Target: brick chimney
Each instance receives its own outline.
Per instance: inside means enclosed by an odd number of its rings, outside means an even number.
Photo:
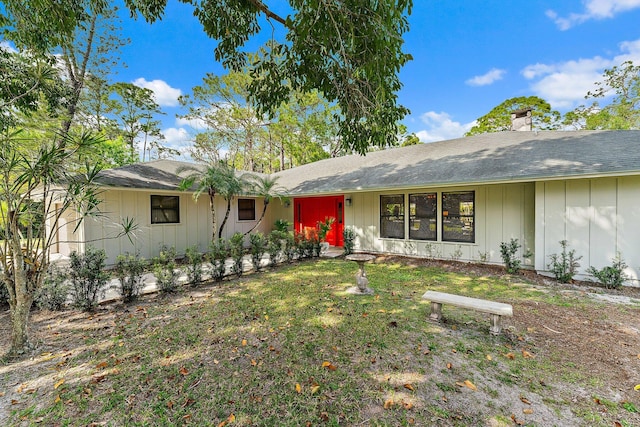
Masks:
[[[532,131],[532,117],[531,108],[526,108],[528,109],[517,110],[511,113],[511,131]]]

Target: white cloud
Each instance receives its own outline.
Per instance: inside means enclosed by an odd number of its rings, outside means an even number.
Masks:
[[[424,113],[420,117],[421,121],[428,127],[415,133],[422,142],[431,142],[452,139],[461,137],[474,126],[474,122],[463,124],[452,120],[449,114],[442,112],[439,113],[432,111]]]
[[[478,76],[474,76],[473,78],[466,80],[465,84],[472,86],[484,86],[492,84],[496,81],[501,80],[506,72],[506,70],[494,68],[489,71],[483,75]]]
[[[604,70],[629,60],[640,63],[640,40],[626,41],[620,44],[620,53],[610,58],[606,58],[598,56],[591,58],[584,58],[552,64],[535,64],[525,67],[521,72],[524,77],[531,81],[530,87],[534,94],[548,101],[555,109],[570,109],[583,101],[587,92],[595,88],[595,82],[601,81]]]
[[[180,89],[173,88],[166,83],[165,81],[156,79],[157,80],[148,81],[144,78],[138,78],[132,82],[134,85],[152,90],[154,93],[156,102],[161,106],[165,106],[170,107],[178,105],[178,98],[182,93]]]
[[[192,144],[193,139],[187,130],[181,127],[179,128],[172,127],[170,128],[165,128],[162,132],[165,138],[161,143],[165,146],[178,150],[181,154],[181,158],[188,159],[190,156],[189,149]]]
[[[197,130],[207,129],[208,127],[205,121],[201,119],[195,119],[177,118],[176,121],[176,125],[179,126],[187,126]]]
[[[0,49],[2,49],[10,53],[16,53],[18,52],[12,44],[11,44],[7,41],[0,41]]]
[[[559,29],[563,31],[592,19],[598,20],[612,18],[618,14],[635,9],[640,8],[640,0],[583,0],[585,10],[581,13],[571,13],[565,17],[561,17],[553,10],[547,10],[546,15],[555,22]]]

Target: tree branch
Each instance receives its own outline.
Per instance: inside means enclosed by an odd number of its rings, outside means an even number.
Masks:
[[[267,18],[271,18],[280,23],[286,27],[288,27],[285,19],[268,9],[266,5],[260,0],[249,0],[256,8],[267,16]]]

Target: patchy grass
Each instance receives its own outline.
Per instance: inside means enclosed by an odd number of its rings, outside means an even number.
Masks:
[[[632,382],[622,383],[609,372],[619,368],[610,366],[595,370],[554,344],[567,334],[548,313],[565,313],[568,308],[578,317],[591,312],[583,334],[588,338],[590,329],[619,324],[620,318],[633,318],[637,329],[640,309],[606,304],[607,316],[596,315],[606,306],[583,297],[500,277],[452,272],[441,268],[406,265],[397,261],[366,265],[370,286],[377,292],[372,296],[355,296],[344,292],[354,284],[355,264],[339,260],[323,260],[292,265],[168,297],[150,296],[131,306],[116,304],[104,307],[92,315],[76,312],[38,314],[35,327],[45,349],[31,359],[0,366],[4,405],[0,407],[10,425],[230,425],[299,426],[312,425],[604,425],[640,423]],[[429,289],[512,303],[516,317],[505,320],[506,332],[497,338],[488,334],[489,320],[481,313],[444,306],[444,324],[428,323],[428,305],[420,296]],[[628,335],[629,352],[638,352],[639,336]],[[612,391],[612,380],[626,392]]]

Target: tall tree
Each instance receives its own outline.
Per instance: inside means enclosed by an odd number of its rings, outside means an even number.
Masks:
[[[597,87],[594,91],[589,91],[584,98],[593,100],[592,104],[588,106],[581,105],[573,111],[566,114],[565,119],[566,123],[576,128],[581,128],[593,130],[604,129],[640,129],[640,65],[636,65],[631,61],[626,61],[620,65],[605,70],[603,74],[603,80],[595,83]],[[601,107],[598,100],[612,96],[611,103]]]
[[[136,140],[142,134],[144,138],[143,155],[146,150],[147,138],[150,136],[160,138],[161,134],[159,126],[159,121],[153,120],[154,115],[163,114],[159,106],[155,101],[153,91],[146,88],[142,88],[131,83],[123,83],[121,82],[114,85],[114,91],[119,97],[119,101],[116,111],[116,115],[120,124],[123,129],[123,135],[130,147],[132,154],[136,152]]]
[[[403,35],[409,28],[407,16],[411,11],[412,0],[382,0],[374,2],[367,0],[309,2],[305,0],[289,0],[290,13],[286,17],[278,14],[261,0],[233,0],[221,2],[209,0],[182,0],[194,5],[194,14],[200,21],[209,36],[219,41],[215,50],[215,58],[231,71],[239,72],[247,68],[254,77],[249,89],[251,97],[259,107],[259,112],[273,114],[278,106],[288,98],[292,91],[308,92],[314,89],[323,94],[329,102],[335,102],[339,109],[335,119],[339,125],[339,143],[356,152],[364,153],[371,144],[382,147],[394,144],[397,133],[397,124],[409,111],[397,103],[397,94],[402,85],[398,75],[401,68],[412,57],[402,51]],[[124,0],[133,13],[139,12],[149,21],[160,20],[165,11],[166,0]],[[263,50],[268,53],[251,63],[244,49],[246,42],[261,31],[263,20],[267,21],[270,37]],[[277,41],[273,26],[279,26],[285,36]]]
[[[559,128],[561,115],[558,111],[552,109],[549,103],[543,99],[536,96],[530,96],[528,97],[517,97],[508,99],[492,109],[489,113],[477,119],[477,123],[465,136],[475,135],[485,133],[506,131],[511,130],[511,114],[517,110],[531,109],[532,113],[532,130],[554,130]]]

